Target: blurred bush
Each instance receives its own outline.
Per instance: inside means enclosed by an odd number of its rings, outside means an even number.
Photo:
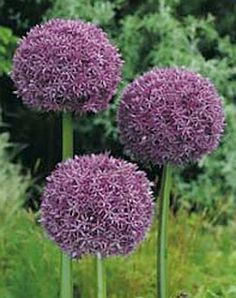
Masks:
[[[9,143],[9,135],[5,133],[6,134],[0,134],[0,190],[0,237],[5,228],[7,224],[11,221],[15,214],[24,203],[26,199],[26,191],[31,184],[31,180],[28,174],[23,175],[22,168],[21,164],[12,163],[11,159],[9,156],[9,149],[13,158],[15,154],[17,149],[14,145]]]
[[[50,245],[41,232],[41,228],[35,224],[35,216],[33,213],[29,213],[22,209],[21,211],[17,212],[11,222],[11,224],[6,226],[4,234],[0,236],[0,297],[5,298],[24,298],[28,297],[37,298],[58,298],[58,292],[59,260],[60,260],[59,253],[56,247],[50,243]]]
[[[28,28],[37,24],[42,21],[42,16],[46,10],[50,7],[50,5],[54,0],[17,0],[19,1],[11,0],[0,0],[0,22],[2,26],[9,27],[13,30],[14,34],[18,35],[22,35]]]
[[[10,70],[12,61],[13,51],[15,50],[17,39],[17,37],[13,35],[12,30],[8,28],[0,26],[0,76],[3,74],[8,74]]]
[[[100,0],[91,1],[83,0],[79,1],[73,0],[68,0],[66,4],[64,0],[55,0],[53,3],[52,8],[50,8],[46,14],[46,19],[55,17],[62,18],[81,18],[85,20],[90,21],[96,24],[103,25],[110,25],[113,23],[113,19],[115,15],[115,10],[120,8],[125,1],[123,0],[106,1]]]
[[[177,15],[182,16],[190,15],[194,15],[197,17],[203,16],[208,14],[209,12],[215,16],[217,20],[216,25],[217,29],[221,35],[229,35],[231,39],[235,42],[236,40],[236,31],[231,29],[236,27],[236,20],[235,16],[236,12],[236,0],[227,0],[223,1],[217,0],[194,0],[190,1],[178,0],[176,2],[176,7]]]

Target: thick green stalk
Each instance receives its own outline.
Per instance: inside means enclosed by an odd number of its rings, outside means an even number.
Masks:
[[[63,253],[61,255],[61,281],[60,298],[72,298],[73,296],[73,291],[72,270],[72,263],[71,258],[67,255]],[[69,113],[63,113],[62,118],[62,156],[64,161],[68,158],[73,157],[73,130],[72,115]]]
[[[171,168],[169,164],[164,166],[163,171],[161,183],[160,197],[159,199],[160,203],[159,208],[159,214],[158,237],[158,256],[157,260],[158,276],[157,282],[158,288],[158,298],[168,298],[167,263],[168,250],[167,247],[167,228],[168,224],[169,206],[170,197],[171,181]]]
[[[63,141],[62,156],[63,160],[66,160],[68,158],[73,157],[73,128],[72,115],[69,113],[64,112],[62,118],[63,116],[62,123],[62,133]]]
[[[105,262],[102,258],[101,254],[99,253],[97,253],[97,258],[96,256],[97,264],[97,298],[106,298],[106,279],[105,266]]]

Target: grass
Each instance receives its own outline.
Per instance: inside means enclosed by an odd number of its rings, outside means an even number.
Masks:
[[[236,228],[232,221],[226,226],[214,225],[203,215],[192,214],[191,217],[182,211],[176,216],[170,216],[170,231],[169,235],[170,249],[169,267],[170,275],[170,291],[171,297],[184,297],[183,292],[194,298],[212,298],[219,297],[236,298],[235,274],[236,262]],[[35,214],[21,210],[15,215],[13,224],[9,225],[0,239],[0,298],[19,298],[23,297],[44,298],[58,298],[59,276],[59,251],[53,243],[45,237],[40,228],[36,223]],[[135,253],[128,257],[122,258],[113,258],[106,260],[107,274],[108,298],[155,298],[156,276],[155,270],[156,258],[155,250],[156,238],[156,232],[152,230],[148,237]],[[95,258],[86,258],[78,262],[74,262],[74,273],[75,297],[95,298],[96,278],[94,270]]]

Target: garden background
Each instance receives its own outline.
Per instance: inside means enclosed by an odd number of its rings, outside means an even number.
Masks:
[[[125,61],[123,72],[123,80],[119,87],[118,95],[113,100],[108,111],[94,115],[88,115],[74,119],[75,135],[75,150],[77,154],[109,150],[114,156],[127,158],[118,139],[115,117],[120,92],[133,78],[155,66],[185,66],[210,78],[223,98],[227,123],[224,136],[218,150],[198,163],[175,173],[171,198],[171,209],[169,238],[170,244],[169,268],[170,272],[170,297],[185,297],[208,298],[221,297],[236,298],[236,120],[236,1],[232,0],[167,0],[128,1],[122,0],[105,1],[99,0],[16,0],[0,0],[0,7],[0,133],[0,298],[58,298],[59,258],[59,250],[45,236],[38,223],[38,211],[44,178],[61,158],[61,125],[59,115],[38,113],[27,109],[14,94],[14,87],[9,75],[13,53],[18,39],[32,26],[46,20],[57,17],[70,18],[79,18],[99,24],[104,29],[119,48]],[[156,289],[155,252],[156,235],[152,230],[147,239],[135,253],[127,258],[114,258],[107,260],[108,290],[108,298],[154,298]],[[87,258],[74,266],[75,297],[95,298],[94,259]],[[151,180],[159,181],[160,168],[145,168]]]

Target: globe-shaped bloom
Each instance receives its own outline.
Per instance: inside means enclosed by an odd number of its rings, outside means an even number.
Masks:
[[[145,163],[151,163],[155,165],[162,165],[169,162],[175,165],[181,165],[199,160],[203,155],[211,152],[217,147],[224,128],[224,116],[221,101],[212,83],[207,79],[196,73],[180,68],[164,68],[162,69],[155,69],[146,73],[132,82],[123,93],[118,112],[118,121],[121,140],[128,152]]]
[[[51,175],[47,180],[47,184],[42,196],[41,213],[41,222],[51,239],[55,241],[63,251],[67,252],[72,258],[77,258],[87,254],[95,254],[99,252],[104,256],[129,254],[143,239],[151,224],[153,212],[153,199],[150,184],[144,172],[138,170],[136,165],[122,160],[111,157],[107,154],[101,154],[97,155],[87,155],[68,160],[59,164]]]
[[[86,23],[79,20],[72,20],[54,19],[42,25],[38,25],[31,29],[26,36],[20,42],[13,59],[13,67],[11,75],[16,87],[18,95],[22,97],[23,101],[27,106],[36,108],[40,110],[53,111],[58,111],[65,110],[79,113],[88,112],[95,112],[106,109],[116,89],[121,77],[121,72],[122,60],[115,46],[111,44],[106,35],[101,29],[90,23]]]

